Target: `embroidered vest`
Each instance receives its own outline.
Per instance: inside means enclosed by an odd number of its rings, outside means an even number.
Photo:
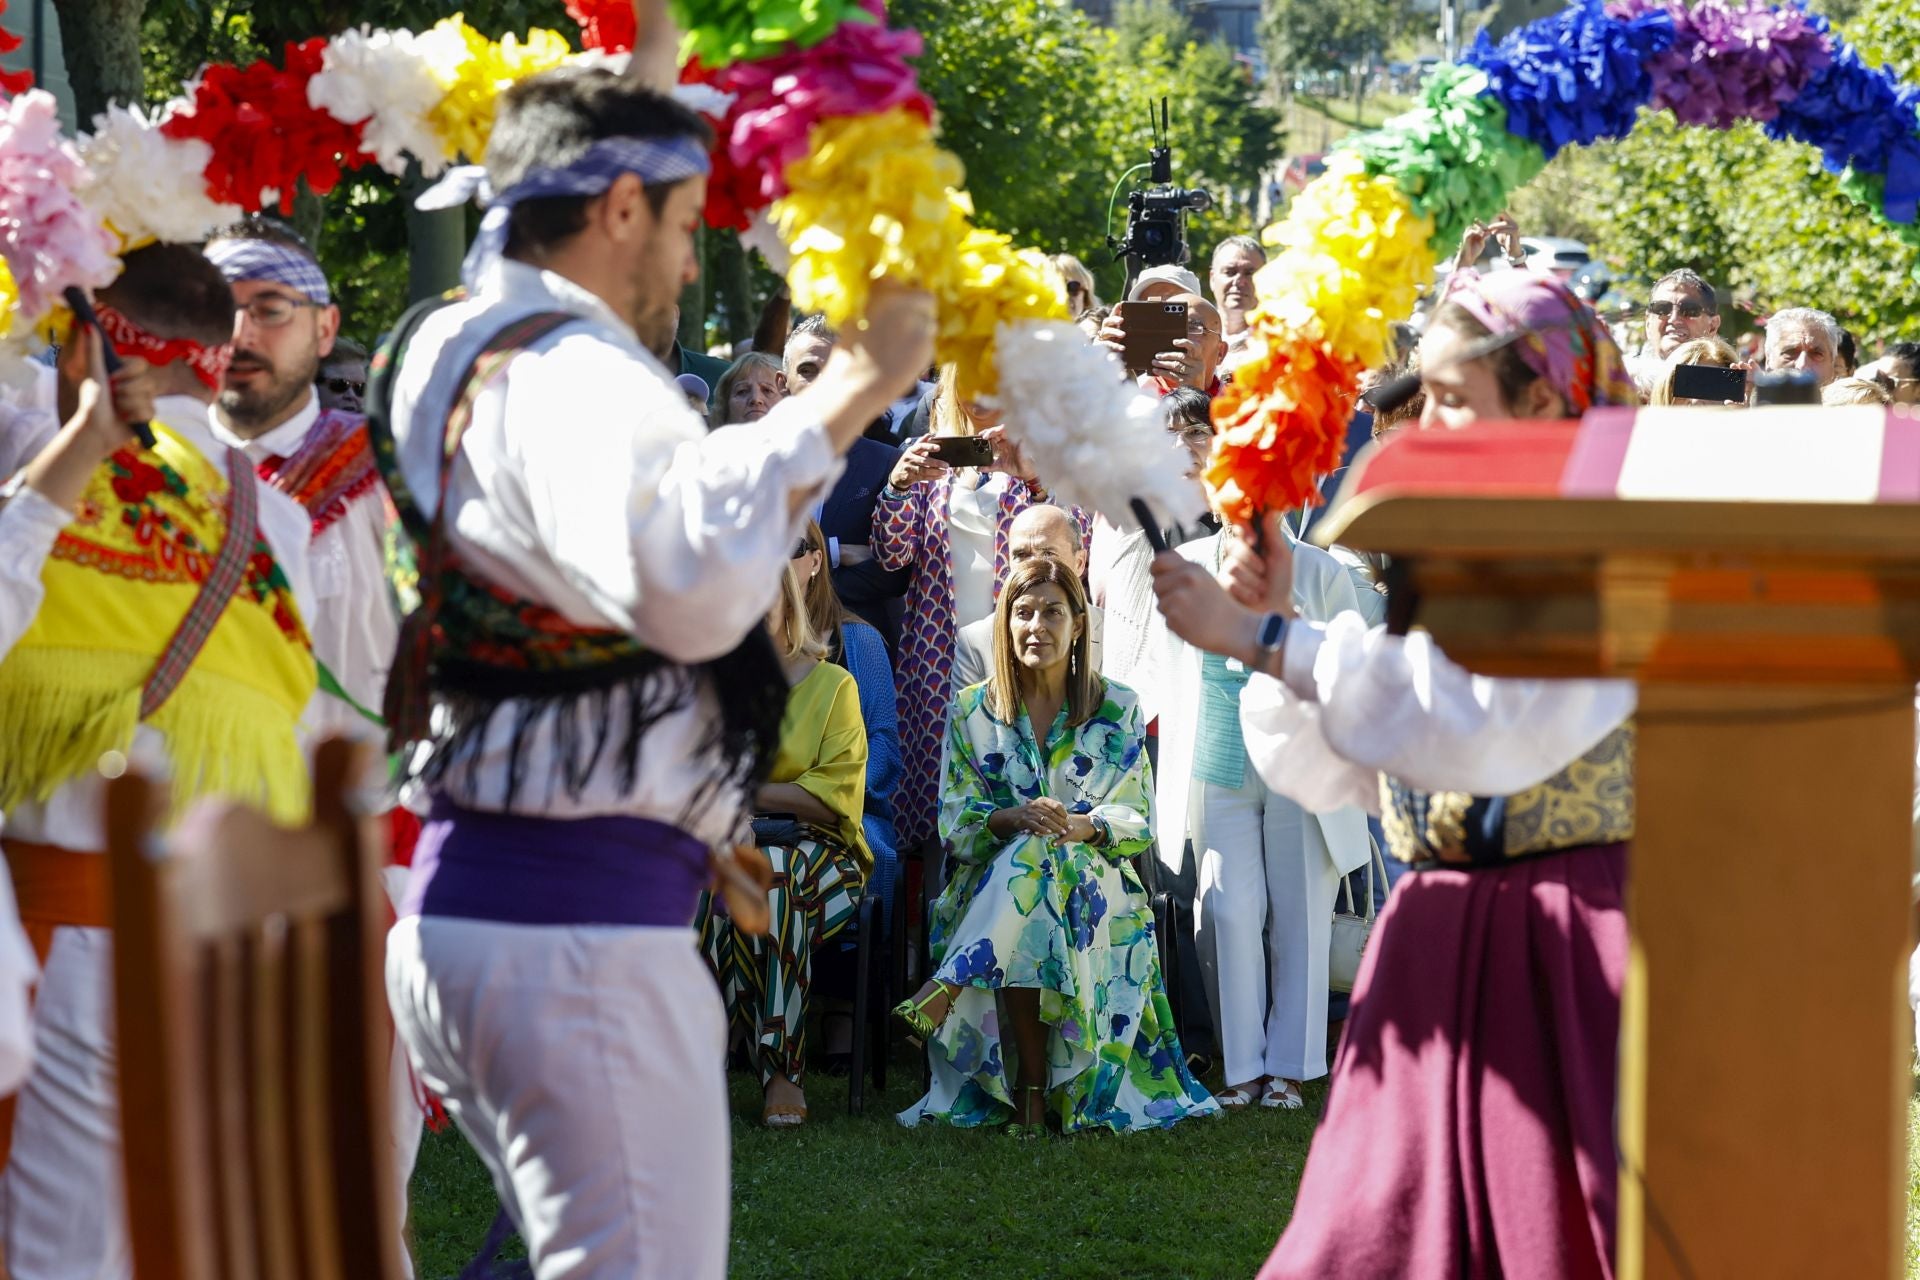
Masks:
[[[230,492],[224,472],[178,434],[156,422],[154,450],[122,449],[94,471],[75,520],[62,531],[42,572],[44,600],[33,622],[0,668],[0,811],[26,801],[42,801],[111,752],[129,750],[139,722],[143,687],[191,607],[227,535]],[[241,586],[218,619],[181,683],[148,721],[164,738],[171,766],[175,812],[200,795],[224,795],[257,805],[285,823],[305,818],[309,778],[295,728],[317,679],[309,639],[285,576],[262,535],[256,535]]]
[[[273,456],[261,462],[256,469],[261,478],[299,502],[310,513],[315,537],[339,520],[352,502],[377,486],[380,479],[365,420],[362,416],[335,410],[323,410],[294,453],[287,457]]]
[[[1390,854],[1403,862],[1451,866],[1500,865],[1507,860],[1585,846],[1619,843],[1632,839],[1635,827],[1633,772],[1635,749],[1635,727],[1630,719],[1555,776],[1512,797],[1484,798],[1456,792],[1424,793],[1382,776],[1382,822]]]
[[[692,813],[722,784],[746,785],[764,775],[776,749],[789,686],[766,632],[757,627],[734,651],[712,662],[689,668],[651,651],[623,630],[577,626],[546,605],[516,596],[466,569],[452,551],[443,520],[454,463],[480,394],[519,355],[579,315],[553,311],[521,317],[492,336],[476,356],[442,427],[437,500],[433,516],[425,515],[402,475],[390,421],[393,371],[420,322],[440,299],[410,311],[373,361],[368,422],[374,457],[410,542],[415,565],[398,569],[398,589],[420,601],[405,618],[389,677],[384,711],[392,750],[427,740],[435,746],[422,775],[431,783],[482,750],[495,715],[510,703],[515,717],[504,801],[511,806],[520,785],[526,738],[542,720],[551,722],[558,784],[577,796],[609,752],[620,788],[630,792],[637,781],[641,743],[649,728],[693,702],[698,673],[706,673],[720,705],[721,719],[699,750],[719,752],[721,769],[686,805]],[[617,742],[611,739],[616,722],[626,730]]]

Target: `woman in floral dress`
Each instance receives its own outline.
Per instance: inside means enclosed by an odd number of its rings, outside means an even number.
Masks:
[[[998,602],[992,679],[962,691],[954,708],[939,825],[952,873],[930,921],[935,977],[896,1012],[927,1042],[933,1072],[930,1093],[899,1117],[908,1126],[925,1119],[966,1127],[1003,1123],[1020,1136],[1042,1135],[1051,1115],[1062,1131],[1159,1129],[1218,1106],[1186,1069],[1162,981],[1150,904],[1132,863],[1151,843],[1144,723],[1134,693],[1102,678],[1088,666],[1085,594],[1072,568],[1041,558],[1016,568]],[[1010,1080],[1001,1029],[1009,1034],[1015,1066]]]

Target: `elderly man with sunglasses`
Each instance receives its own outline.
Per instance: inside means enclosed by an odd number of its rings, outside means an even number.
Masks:
[[[1717,334],[1721,326],[1716,292],[1710,283],[1690,269],[1681,268],[1668,273],[1655,284],[1645,315],[1644,345],[1638,358],[1629,360],[1629,368],[1644,398],[1649,393],[1673,352],[1685,343]]]

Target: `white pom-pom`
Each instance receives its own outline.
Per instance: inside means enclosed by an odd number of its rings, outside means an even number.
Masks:
[[[1159,400],[1136,387],[1113,354],[1091,342],[1079,327],[1064,322],[1025,321],[998,327],[995,354],[1000,372],[999,403],[1004,407],[1008,434],[1022,445],[1037,475],[1060,500],[1097,512],[1119,528],[1132,528],[1137,522],[1128,503],[1135,497],[1145,500],[1163,522],[1188,522],[1207,510],[1199,483],[1184,477],[1192,462],[1174,435],[1165,428]]]
[[[723,118],[731,107],[737,95],[724,92],[711,85],[700,83],[683,83],[675,86],[671,92],[672,98],[681,105],[699,114],[716,118]]]
[[[364,27],[339,34],[329,41],[323,56],[323,68],[308,84],[309,104],[346,124],[364,123],[363,144],[382,169],[396,176],[405,173],[409,157],[418,160],[424,177],[436,177],[452,161],[452,153],[428,123],[428,116],[446,94],[418,37],[405,31],[368,30]]]
[[[743,247],[758,250],[771,270],[782,277],[787,274],[791,265],[791,254],[771,220],[769,211],[763,210],[755,217],[746,231],[740,233],[739,239]]]
[[[239,220],[243,211],[236,205],[217,202],[206,194],[204,173],[214,154],[210,145],[201,139],[174,139],[160,133],[160,125],[177,106],[177,102],[150,116],[141,109],[113,105],[94,119],[94,133],[80,137],[78,147],[91,176],[79,192],[81,199],[132,245],[152,239],[172,243],[197,243],[215,230]]]
[[[619,76],[625,76],[632,62],[631,52],[612,53],[598,49],[588,49],[568,56],[564,62],[569,66],[590,69],[602,69]]]

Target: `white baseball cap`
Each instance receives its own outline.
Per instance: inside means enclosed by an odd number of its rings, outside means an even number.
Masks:
[[[1168,264],[1148,268],[1137,277],[1129,294],[1129,300],[1148,300],[1146,295],[1150,292],[1157,296],[1169,296],[1176,293],[1188,293],[1203,296],[1201,284],[1197,276],[1185,267]]]

